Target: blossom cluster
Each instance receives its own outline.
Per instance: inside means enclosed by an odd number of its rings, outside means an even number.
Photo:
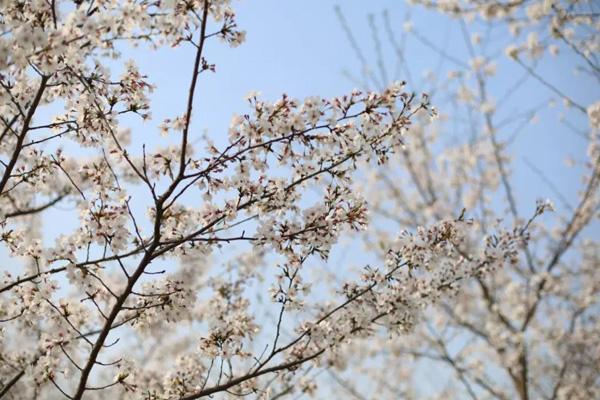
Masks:
[[[11,396],[62,396],[72,399],[120,396],[126,398],[196,398],[217,392],[243,391],[265,382],[258,377],[289,369],[286,363],[305,363],[297,345],[308,335],[300,333],[296,344],[281,345],[283,314],[305,317],[321,301],[310,295],[311,279],[304,265],[314,259],[326,259],[342,234],[366,229],[368,202],[351,188],[359,165],[383,165],[393,152],[402,151],[406,132],[415,114],[436,114],[427,97],[406,93],[403,82],[394,83],[379,93],[359,90],[331,99],[312,97],[300,101],[285,95],[273,103],[250,95],[248,114],[233,116],[225,145],[203,138],[204,150],[196,151],[191,125],[197,81],[203,72],[216,70],[205,55],[205,42],[216,37],[234,48],[245,40],[228,1],[215,0],[175,1],[65,1],[0,2],[2,21],[0,40],[0,112],[2,116],[0,202],[0,243],[6,250],[11,264],[3,277],[0,295],[2,393]],[[156,132],[179,142],[162,148],[145,144],[146,136],[127,128],[126,116],[151,120],[152,81],[131,61],[121,63],[122,40],[144,48],[188,46],[195,54],[186,110],[160,124]],[[254,315],[263,289],[280,309],[280,322],[270,330]],[[63,220],[56,235],[47,235],[41,221],[58,217]],[[268,353],[259,353],[257,344],[271,334],[276,335]],[[273,262],[282,272],[273,277],[261,270]],[[337,347],[340,335],[333,335],[328,346]],[[116,75],[107,65],[121,65],[122,72]],[[58,110],[54,117],[46,118],[45,108]],[[235,243],[241,244],[240,257],[234,257]],[[314,387],[307,381],[301,386],[311,393]]]

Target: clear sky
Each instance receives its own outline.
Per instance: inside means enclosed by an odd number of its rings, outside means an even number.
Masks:
[[[313,95],[332,96],[345,93],[357,86],[342,73],[344,69],[356,75],[360,74],[361,66],[346,37],[334,10],[335,5],[339,5],[367,60],[376,72],[376,60],[372,35],[367,16],[374,13],[377,28],[383,39],[382,47],[389,79],[410,80],[409,84],[418,90],[428,89],[422,78],[426,71],[438,71],[440,57],[414,39],[408,41],[406,57],[411,71],[411,79],[403,74],[394,76],[395,57],[385,38],[381,15],[384,10],[389,10],[393,29],[400,35],[406,13],[409,9],[416,30],[433,42],[444,48],[446,53],[459,59],[468,60],[465,44],[457,23],[449,18],[409,6],[400,1],[346,1],[314,0],[292,1],[270,0],[247,1],[234,2],[239,26],[247,31],[247,40],[240,48],[231,49],[216,41],[209,44],[205,53],[208,61],[216,64],[217,74],[204,74],[200,81],[193,126],[198,134],[206,130],[215,139],[224,138],[232,113],[245,113],[248,109],[244,97],[250,91],[259,90],[266,99],[275,99],[283,93],[300,98]],[[536,197],[553,197],[551,191],[523,161],[527,160],[543,171],[573,200],[579,184],[577,171],[570,171],[564,167],[563,161],[567,155],[580,160],[584,155],[586,142],[559,123],[559,114],[564,111],[559,99],[557,108],[541,110],[538,123],[524,127],[511,146],[517,160],[514,178],[519,196],[531,206]],[[140,52],[126,53],[137,60],[142,69],[158,87],[154,97],[154,121],[146,125],[146,129],[166,118],[183,113],[193,57],[191,49],[164,49],[156,53]],[[585,106],[600,98],[600,88],[589,79],[573,75],[573,58],[566,53],[557,61],[547,56],[538,68],[569,95],[579,100]],[[525,110],[555,95],[534,81],[524,86],[499,113],[499,119]],[[485,50],[488,55],[499,55],[498,75],[490,81],[493,92],[501,93],[522,74],[522,70],[503,56],[503,46]],[[504,26],[492,32],[504,47],[508,33]],[[457,132],[449,132],[440,141],[452,142]],[[445,60],[440,71],[442,76],[453,65]],[[580,129],[587,126],[586,120],[577,116]],[[510,137],[512,127],[500,133]],[[440,104],[441,112],[450,112]],[[148,132],[149,136],[156,136],[155,132]]]
[[[192,142],[205,132],[218,143],[225,142],[231,115],[249,112],[248,104],[244,98],[250,91],[260,91],[265,99],[275,100],[283,93],[299,98],[316,95],[328,97],[344,94],[358,86],[343,71],[360,76],[363,66],[353,50],[335,12],[335,7],[339,6],[367,63],[378,77],[377,58],[368,15],[374,15],[374,24],[380,36],[383,59],[389,80],[407,80],[410,89],[427,91],[432,87],[424,77],[429,70],[444,78],[448,70],[456,68],[451,61],[445,60],[429,48],[413,38],[407,39],[405,52],[410,74],[396,72],[396,58],[385,34],[382,13],[388,10],[392,28],[399,39],[408,12],[416,32],[441,48],[449,57],[466,61],[470,59],[459,24],[451,18],[394,0],[364,1],[303,0],[299,1],[263,0],[233,2],[239,27],[247,31],[247,40],[240,47],[232,49],[216,40],[209,40],[204,54],[208,62],[216,64],[216,73],[203,73],[199,82],[192,124]],[[530,215],[537,197],[556,199],[556,195],[526,163],[525,159],[543,172],[571,203],[575,205],[581,170],[565,168],[564,158],[583,159],[586,151],[586,141],[561,124],[559,117],[565,110],[559,99],[555,108],[543,107],[536,124],[526,124],[511,144],[510,152],[515,158],[512,180],[522,215]],[[191,46],[162,49],[156,52],[123,46],[123,59],[135,59],[141,70],[157,88],[152,97],[152,121],[143,123],[138,120],[123,121],[134,130],[131,151],[141,151],[142,141],[149,146],[164,145],[177,138],[162,138],[155,127],[164,119],[181,115],[185,108],[194,54]],[[566,51],[557,59],[546,56],[538,67],[539,72],[586,107],[600,98],[600,87],[588,77],[574,75],[575,58]],[[522,76],[523,70],[503,55],[508,33],[506,27],[500,25],[490,33],[498,44],[485,49],[484,54],[498,59],[498,74],[489,81],[491,92],[499,95]],[[558,96],[531,79],[498,112],[498,120],[527,111],[530,107]],[[65,219],[54,211],[46,215],[47,244],[51,245],[55,236],[65,229]],[[466,139],[467,131],[453,129],[448,123],[448,129],[440,134],[440,146]],[[452,112],[442,91],[432,99],[443,114]],[[587,128],[587,121],[580,112],[566,110],[581,130]],[[516,126],[508,126],[499,132],[501,138],[511,137]],[[485,33],[485,29],[469,28],[474,32]],[[112,68],[116,73],[121,67],[113,64]],[[60,218],[61,224],[51,223]],[[600,232],[596,223],[595,232]]]
[[[260,91],[265,99],[275,100],[283,93],[299,98],[315,95],[327,97],[345,94],[357,86],[343,71],[359,76],[363,67],[352,48],[335,12],[335,7],[339,6],[367,62],[378,77],[377,58],[368,16],[374,15],[374,24],[381,38],[381,47],[388,79],[408,80],[409,88],[419,91],[429,90],[431,85],[423,78],[429,70],[443,77],[454,65],[414,38],[407,39],[405,55],[411,74],[395,73],[396,59],[385,35],[382,13],[388,10],[393,32],[400,37],[407,12],[411,17],[415,31],[441,48],[449,57],[464,60],[469,59],[463,36],[455,20],[396,0],[362,1],[309,0],[295,1],[269,0],[233,1],[239,27],[247,31],[247,41],[238,48],[230,48],[216,40],[209,40],[205,53],[208,62],[216,64],[216,74],[204,73],[200,78],[193,117],[191,140],[197,139],[205,132],[219,144],[226,140],[228,123],[234,113],[243,114],[249,110],[245,97],[250,91]],[[511,143],[510,152],[514,156],[513,183],[522,215],[530,215],[536,198],[558,198],[551,188],[526,164],[525,160],[544,172],[565,198],[575,205],[580,184],[581,170],[566,168],[564,161],[567,156],[580,161],[585,157],[586,141],[560,123],[560,116],[565,110],[559,98],[556,108],[543,107],[536,124],[526,124]],[[135,59],[141,70],[157,88],[152,97],[153,120],[145,123],[135,120],[123,121],[134,130],[131,151],[141,151],[142,141],[149,146],[164,145],[175,138],[162,138],[155,127],[164,119],[181,115],[185,108],[194,54],[191,46],[162,49],[155,52],[123,46],[123,59]],[[566,50],[557,60],[546,55],[538,67],[539,72],[585,107],[600,98],[600,86],[588,77],[574,75],[575,58]],[[484,54],[498,58],[498,73],[490,82],[491,92],[501,94],[523,74],[523,70],[503,55],[507,34],[507,27],[499,26],[490,32],[499,46],[486,48]],[[524,111],[557,95],[530,79],[498,113],[498,120]],[[45,217],[46,244],[52,245],[54,237],[71,223],[75,226],[74,214],[66,208],[66,213],[49,212]],[[466,139],[467,132],[450,128],[440,134],[440,145]],[[579,129],[587,129],[587,121],[581,112],[566,110]],[[432,99],[442,113],[452,113],[442,91]],[[514,133],[514,125],[499,131],[500,137],[506,138]],[[46,118],[53,114],[54,106],[46,110]],[[80,148],[66,144],[66,150]],[[600,233],[596,223],[592,231]],[[119,65],[111,65],[116,73]]]

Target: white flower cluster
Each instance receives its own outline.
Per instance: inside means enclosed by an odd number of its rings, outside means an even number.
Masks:
[[[587,114],[589,121],[590,127],[594,128],[595,129],[600,129],[600,101],[590,105],[587,109]]]

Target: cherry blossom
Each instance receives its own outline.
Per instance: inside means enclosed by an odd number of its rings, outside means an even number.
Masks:
[[[528,239],[524,228],[481,240],[477,252],[462,254],[470,222],[452,217],[413,233],[403,232],[379,268],[365,267],[360,277],[347,276],[346,282],[330,286],[326,292],[312,290],[319,260],[327,260],[340,237],[365,231],[369,218],[369,202],[353,188],[360,166],[383,166],[394,153],[404,151],[406,135],[413,119],[436,116],[427,94],[420,97],[405,90],[405,82],[394,82],[378,92],[356,90],[340,97],[295,99],[285,94],[271,102],[254,93],[247,98],[249,111],[232,117],[225,144],[218,145],[192,128],[198,81],[216,70],[205,50],[207,41],[217,39],[233,48],[243,43],[246,34],[238,26],[229,0],[174,1],[0,1],[2,20],[0,43],[0,94],[2,175],[0,181],[0,242],[10,258],[0,290],[2,397],[194,399],[218,393],[267,395],[276,388],[297,384],[305,394],[316,393],[317,388],[309,378],[292,373],[302,365],[342,365],[345,361],[339,348],[353,338],[369,337],[381,323],[394,334],[412,331],[425,307],[455,292],[464,281],[502,268],[514,258],[515,247]],[[152,120],[151,94],[156,87],[134,61],[125,59],[122,41],[149,51],[163,46],[192,48],[195,53],[185,109],[159,123],[155,133],[129,129],[125,117]],[[47,235],[41,222],[53,212],[59,212],[58,235]],[[172,144],[154,147],[146,142],[148,135],[167,136]],[[277,321],[270,325],[265,310],[275,311]],[[43,111],[48,107],[59,111],[49,118]],[[107,66],[121,66],[119,74]]]
[[[597,17],[587,2],[567,1],[506,2],[454,1],[413,1],[453,18],[469,55],[465,60],[428,39],[427,28],[415,23],[410,32],[394,29],[389,14],[384,15],[391,47],[398,52],[396,61],[407,70],[411,56],[405,43],[411,39],[432,51],[450,69],[446,79],[427,77],[422,85],[433,88],[432,100],[441,111],[436,122],[418,115],[405,136],[405,150],[390,157],[390,167],[365,171],[366,179],[356,189],[370,194],[370,225],[363,235],[365,251],[380,251],[379,260],[385,261],[398,243],[420,248],[439,222],[450,219],[471,223],[450,250],[464,257],[506,257],[502,267],[468,281],[450,297],[443,296],[423,309],[419,323],[400,339],[383,330],[345,345],[338,356],[353,360],[342,367],[330,369],[328,378],[314,377],[322,393],[330,394],[342,390],[356,398],[409,398],[588,399],[600,396],[598,322],[598,209],[600,202],[600,161],[598,149],[597,102],[568,96],[570,81],[560,82],[537,67],[551,56],[574,65],[581,74],[573,83],[596,88],[598,81]],[[555,95],[563,102],[560,121],[551,129],[563,135],[565,143],[575,134],[588,147],[571,162],[578,176],[576,192],[553,184],[560,179],[529,163],[528,189],[552,193],[551,199],[540,198],[533,204],[525,204],[523,183],[519,183],[516,170],[523,176],[522,155],[517,155],[513,144],[541,110],[559,113]],[[529,91],[537,91],[554,97],[525,111]],[[443,265],[444,261],[433,258],[426,252],[419,252],[413,257],[425,265]],[[502,245],[501,249],[480,246],[482,236]],[[396,241],[394,231],[399,228],[417,231]],[[503,71],[508,65],[524,72],[522,78]],[[545,151],[543,138],[527,152]],[[485,72],[487,62],[495,66],[493,75]],[[482,34],[487,29],[503,33],[499,36]],[[457,263],[461,258],[450,253],[448,261]],[[513,233],[522,232],[526,239],[517,239]],[[546,134],[547,128],[527,131]],[[447,141],[451,131],[458,132]]]

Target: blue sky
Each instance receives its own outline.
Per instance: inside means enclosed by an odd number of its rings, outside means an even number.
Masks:
[[[334,6],[339,5],[367,60],[376,69],[376,59],[367,14],[375,14],[379,32],[383,33],[380,16],[385,9],[389,10],[393,28],[400,34],[406,13],[410,9],[416,30],[451,55],[462,60],[469,59],[458,24],[449,18],[395,1],[331,1],[327,0],[291,1],[263,0],[234,2],[239,26],[247,31],[247,40],[240,48],[231,49],[214,40],[209,43],[205,52],[208,62],[216,64],[217,74],[204,74],[200,80],[193,124],[196,134],[206,132],[215,139],[224,138],[232,113],[243,113],[248,110],[244,95],[257,89],[266,99],[275,99],[283,93],[300,98],[313,95],[330,96],[344,94],[357,85],[344,76],[343,69],[359,75],[361,67],[336,17]],[[586,142],[559,124],[559,113],[564,111],[559,99],[557,108],[542,110],[538,124],[525,127],[512,146],[517,162],[514,176],[519,195],[529,204],[538,197],[552,197],[551,192],[523,162],[525,158],[548,174],[571,200],[578,187],[578,171],[568,171],[562,162],[567,155],[579,160],[584,156]],[[158,52],[125,52],[125,57],[135,58],[143,71],[158,88],[153,96],[154,120],[144,130],[166,118],[183,113],[193,57],[192,49],[184,47],[176,49],[164,49]],[[600,97],[599,85],[589,85],[589,79],[573,76],[573,57],[566,54],[557,60],[546,57],[541,63],[540,70],[569,94],[586,106]],[[432,51],[413,39],[408,41],[407,56],[414,88],[427,90],[428,86],[420,82],[425,71],[438,69],[440,58]],[[556,96],[532,81],[510,100],[509,106],[501,110],[500,116],[522,112],[532,105]],[[502,55],[504,47],[490,47],[486,54],[501,54],[497,76],[490,81],[492,91],[500,93],[520,76],[522,70]],[[382,45],[389,76],[393,75],[395,60],[386,42]],[[500,26],[492,32],[505,45],[506,27]],[[574,113],[575,119],[582,128],[587,127],[587,121]],[[453,142],[453,133],[449,132],[442,142]],[[448,67],[452,64],[444,61],[441,71]],[[149,130],[148,137],[156,137],[155,131]],[[502,134],[509,135],[513,132],[508,127]],[[399,79],[408,79],[402,74]]]
[[[417,7],[411,7],[400,1],[358,1],[310,0],[296,1],[264,0],[254,1],[242,0],[233,3],[238,16],[238,25],[247,32],[247,40],[242,46],[232,49],[216,40],[208,41],[205,55],[209,63],[215,63],[217,72],[202,74],[199,81],[192,125],[192,142],[205,132],[218,143],[224,142],[231,117],[235,112],[241,114],[250,110],[244,96],[251,91],[260,91],[265,99],[275,100],[283,93],[299,98],[315,95],[329,97],[344,94],[357,86],[343,74],[344,70],[359,76],[362,68],[339,22],[334,9],[339,6],[367,61],[377,74],[376,55],[367,15],[374,14],[376,26],[383,39],[382,48],[384,61],[390,79],[408,80],[410,89],[430,90],[422,78],[427,70],[437,72],[443,77],[451,64],[414,39],[407,40],[406,55],[410,70],[410,77],[405,74],[394,75],[395,61],[392,49],[385,38],[381,15],[388,9],[392,27],[399,36],[407,11],[411,14],[415,29],[450,55],[461,60],[469,59],[461,31],[455,20]],[[510,152],[514,155],[513,180],[522,215],[530,215],[537,197],[556,199],[556,195],[526,164],[525,159],[544,173],[571,203],[575,205],[577,192],[580,188],[580,169],[568,169],[563,164],[567,156],[580,160],[585,157],[586,141],[559,123],[559,114],[565,111],[559,99],[557,108],[541,110],[538,124],[526,125],[511,145]],[[153,120],[145,123],[135,120],[123,121],[133,129],[132,152],[140,151],[143,142],[149,146],[164,145],[175,138],[162,138],[155,127],[164,119],[181,115],[184,111],[195,50],[189,46],[162,49],[156,52],[123,46],[123,59],[135,59],[141,70],[157,88],[152,97]],[[543,75],[585,106],[600,99],[600,87],[589,78],[573,75],[575,58],[566,51],[558,60],[546,56],[538,66]],[[491,92],[501,93],[522,75],[522,69],[502,55],[507,35],[506,27],[500,25],[490,33],[502,44],[485,49],[488,55],[499,54],[498,75],[490,80]],[[499,113],[499,118],[521,112],[555,95],[532,80],[522,88]],[[464,139],[466,132],[453,130],[450,126],[440,137],[441,146]],[[64,217],[49,213],[46,217],[46,228],[52,237],[65,228],[65,219],[60,226],[50,222]],[[567,114],[581,130],[587,128],[587,121],[580,113],[566,110]],[[434,96],[434,104],[444,113],[452,112],[445,103],[437,104]],[[499,136],[508,138],[514,131],[508,126]],[[116,73],[121,68],[117,65],[110,65]],[[66,145],[67,151],[77,147]]]
[[[265,99],[275,100],[283,93],[299,98],[316,95],[328,97],[344,94],[358,86],[343,74],[343,70],[359,76],[363,69],[336,16],[335,7],[339,6],[367,62],[377,75],[377,58],[368,19],[369,14],[375,15],[375,25],[382,38],[382,52],[389,79],[408,80],[410,89],[429,90],[430,86],[423,78],[426,71],[438,72],[443,78],[453,65],[413,38],[407,41],[406,54],[411,75],[394,75],[396,60],[386,38],[381,16],[388,9],[392,28],[399,37],[406,16],[409,11],[416,31],[454,58],[466,61],[470,58],[457,22],[448,17],[427,11],[419,7],[411,7],[400,1],[343,1],[321,0],[291,1],[267,0],[253,1],[243,0],[232,3],[238,15],[238,25],[247,32],[247,40],[242,46],[232,49],[216,40],[208,40],[205,56],[208,62],[216,64],[216,73],[203,73],[199,80],[192,125],[191,142],[206,133],[219,144],[226,140],[228,123],[234,113],[242,114],[250,110],[244,96],[251,91],[260,91]],[[521,214],[530,215],[537,197],[556,199],[556,195],[526,164],[525,159],[544,173],[571,203],[575,205],[581,170],[565,168],[564,161],[567,156],[581,160],[585,155],[586,141],[571,132],[559,122],[559,114],[565,111],[559,99],[557,107],[542,109],[538,124],[526,125],[511,144],[510,152],[514,155],[513,180]],[[131,151],[139,153],[143,142],[150,148],[156,145],[165,145],[176,138],[162,138],[155,127],[164,119],[181,115],[185,108],[195,49],[188,46],[161,49],[155,52],[123,46],[123,59],[135,59],[141,70],[157,88],[152,97],[153,120],[145,123],[130,119],[123,122],[134,130]],[[538,68],[544,76],[586,106],[600,98],[599,86],[586,77],[573,75],[574,57],[567,51],[557,59],[545,57]],[[498,44],[485,49],[485,55],[498,55],[498,75],[490,80],[490,91],[499,95],[522,75],[522,70],[503,55],[507,32],[506,27],[500,25],[491,31]],[[531,106],[557,96],[531,80],[499,112],[498,119],[525,111]],[[465,131],[452,129],[450,123],[440,138],[440,147],[463,139],[468,135]],[[583,130],[588,123],[581,113],[566,110],[567,114]],[[64,222],[60,226],[49,224],[48,232],[53,236],[64,228]],[[447,103],[437,104],[434,96],[434,103],[442,113],[452,112]],[[504,139],[513,133],[513,126],[499,132]],[[61,218],[49,212],[47,221]],[[118,65],[111,65],[115,73],[121,69]],[[484,28],[472,30],[483,34]]]

